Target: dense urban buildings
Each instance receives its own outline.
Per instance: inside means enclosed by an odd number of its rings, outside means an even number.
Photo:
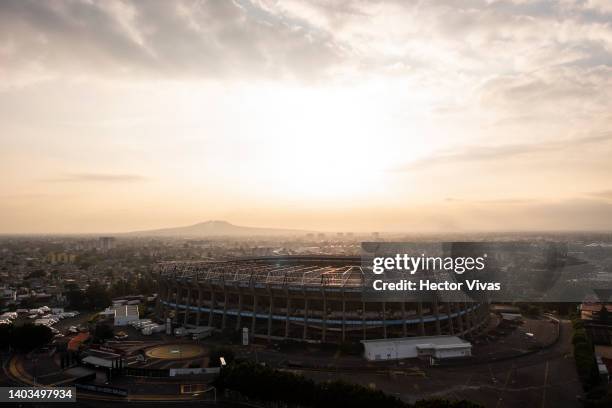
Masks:
[[[454,300],[449,302],[435,296],[402,302],[362,298],[366,280],[360,253],[362,241],[372,240],[372,234],[306,233],[283,236],[202,237],[117,235],[111,247],[100,245],[99,236],[7,236],[0,238],[0,282],[2,301],[0,324],[9,363],[5,384],[52,383],[77,384],[89,398],[139,399],[156,398],[170,400],[189,388],[193,400],[212,398],[210,393],[194,395],[210,389],[211,379],[219,373],[220,356],[228,363],[235,354],[243,361],[262,363],[271,370],[300,370],[301,375],[323,384],[330,374],[353,383],[355,371],[364,386],[375,382],[380,389],[408,401],[443,394],[445,398],[474,400],[486,406],[502,397],[510,407],[522,405],[518,396],[499,389],[492,394],[482,394],[479,387],[494,387],[501,377],[532,390],[532,398],[551,401],[543,406],[554,406],[581,393],[579,379],[590,385],[588,372],[591,362],[600,372],[598,385],[607,383],[610,354],[606,309],[596,299],[580,304],[497,303]],[[456,241],[494,241],[543,242],[564,240],[573,259],[572,273],[564,276],[570,286],[578,275],[584,280],[602,282],[612,259],[608,249],[612,239],[609,234],[455,234],[422,236],[378,234],[381,241],[409,242]],[[461,391],[441,391],[440,382],[452,390],[459,378],[469,378],[474,385]],[[573,328],[568,319],[580,311],[584,321]],[[576,361],[562,357],[572,353],[572,339],[578,348]],[[546,386],[540,383],[547,374],[552,378]]]

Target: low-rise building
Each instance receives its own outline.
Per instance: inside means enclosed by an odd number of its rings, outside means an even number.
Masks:
[[[118,305],[107,309],[100,313],[100,314],[114,319],[114,326],[125,326],[139,320],[139,310],[138,305]]]
[[[438,359],[470,357],[471,353],[472,344],[456,336],[421,336],[419,337],[412,337],[389,339],[361,340],[361,342],[364,346],[364,357],[370,361],[395,360],[408,358],[431,357]]]
[[[17,296],[17,291],[13,289],[9,288],[1,288],[0,291],[0,298],[6,303],[12,303],[16,302]]]

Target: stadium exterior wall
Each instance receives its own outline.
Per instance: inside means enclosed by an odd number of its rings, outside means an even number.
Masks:
[[[157,312],[159,318],[171,318],[174,324],[188,326],[208,325],[223,330],[240,330],[248,326],[251,337],[273,340],[284,339],[326,343],[357,342],[370,339],[434,335],[451,335],[470,337],[487,326],[489,315],[487,302],[463,302],[441,303],[434,297],[428,302],[367,302],[362,299],[363,284],[359,280],[359,259],[343,257],[284,257],[280,258],[262,258],[224,262],[200,263],[173,263],[160,266]]]

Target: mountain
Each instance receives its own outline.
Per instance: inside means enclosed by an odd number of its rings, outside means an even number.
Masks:
[[[222,237],[220,236],[233,237],[262,236],[275,236],[304,234],[308,232],[303,230],[265,228],[238,226],[225,221],[214,220],[199,223],[189,226],[130,232],[129,235],[144,236],[177,237]]]

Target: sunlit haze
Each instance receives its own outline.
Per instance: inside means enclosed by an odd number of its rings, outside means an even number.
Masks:
[[[333,231],[611,230],[612,226],[612,8],[608,1],[493,1],[379,2],[227,1],[141,2],[37,1],[7,0],[0,3],[0,233],[54,233],[121,232],[192,224],[215,218],[241,225]]]

